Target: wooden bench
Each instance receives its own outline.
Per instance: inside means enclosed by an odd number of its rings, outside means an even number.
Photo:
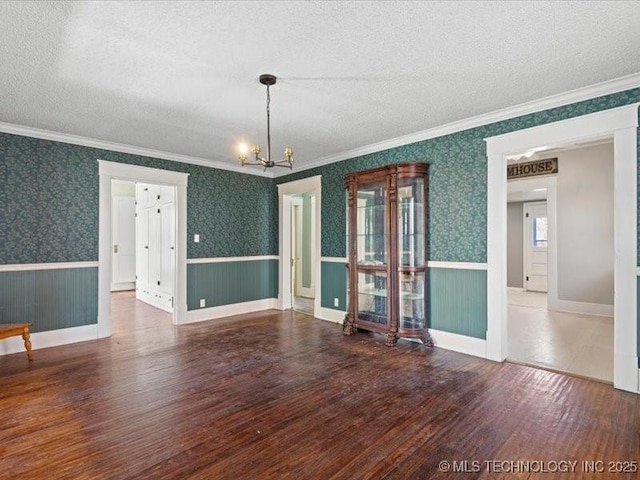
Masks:
[[[14,336],[22,336],[29,361],[33,361],[32,351],[31,350],[30,331],[31,323],[24,323],[20,324],[0,324],[0,339],[8,338]]]

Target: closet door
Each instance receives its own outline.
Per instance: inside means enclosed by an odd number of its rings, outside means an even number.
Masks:
[[[148,215],[149,213],[147,208],[140,208],[138,204],[136,220],[136,277],[137,287],[146,287],[149,282],[148,267],[149,269],[148,228]]]
[[[160,261],[162,249],[161,230],[161,213],[160,208],[156,207],[147,208],[148,216],[148,254],[149,258],[148,267],[148,283],[151,288],[159,288],[161,280],[161,261]]]
[[[160,286],[160,290],[173,295],[174,263],[175,265],[175,227],[174,206],[173,202],[160,206],[161,228],[160,236],[161,238],[161,250],[160,263],[161,267]]]

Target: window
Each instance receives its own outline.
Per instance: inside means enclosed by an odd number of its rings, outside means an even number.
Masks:
[[[547,247],[548,237],[547,239],[548,226],[546,217],[533,218],[532,235],[532,241],[533,247]]]

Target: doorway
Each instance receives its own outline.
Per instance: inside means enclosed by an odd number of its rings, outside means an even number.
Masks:
[[[99,239],[98,284],[98,338],[111,336],[111,288],[113,268],[112,220],[112,180],[135,182],[141,182],[169,187],[175,192],[174,208],[175,208],[173,228],[175,235],[175,267],[173,275],[167,280],[173,284],[173,307],[172,324],[183,324],[186,319],[186,216],[187,212],[186,193],[188,174],[99,160]]]
[[[321,176],[316,176],[278,185],[279,203],[279,250],[280,254],[278,308],[284,310],[297,308],[294,302],[296,296],[307,303],[307,310],[313,304],[313,313],[307,313],[316,317],[321,307],[321,282],[320,259],[321,231],[320,227],[321,183]],[[307,243],[309,268],[304,271],[302,261],[305,249],[302,241],[296,250],[296,243],[299,236],[295,235],[297,222],[299,232],[304,231],[304,219],[296,220],[297,215],[303,216],[303,210],[299,210],[303,204],[303,196],[307,196],[310,204],[311,216],[307,223],[310,241]],[[298,277],[301,288],[296,287],[296,271],[299,267]],[[299,252],[301,260],[300,265],[295,264]]]
[[[312,192],[306,192],[291,197],[291,235],[292,255],[291,260],[292,272],[291,276],[292,280],[291,285],[293,304],[293,310],[313,316],[315,295],[315,276],[313,259],[315,250],[314,237],[314,222],[316,212],[315,197]]]
[[[613,145],[609,138],[538,151],[535,160],[555,158],[559,171],[545,181],[547,187],[525,190],[527,183],[508,180],[507,207],[507,289],[508,311],[508,361],[585,377],[611,383],[613,378]],[[553,276],[554,282],[547,281]]]
[[[636,292],[637,236],[637,146],[638,104],[626,106],[514,132],[487,139],[488,173],[488,190],[487,311],[488,315],[486,340],[487,358],[502,362],[508,355],[507,318],[506,256],[506,201],[507,185],[505,173],[507,158],[514,153],[526,151],[541,145],[550,146],[613,136],[614,144],[614,243],[615,247],[614,272],[614,387],[638,393],[637,314]]]

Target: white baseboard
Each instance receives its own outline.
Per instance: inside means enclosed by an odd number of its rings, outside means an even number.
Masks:
[[[187,312],[187,316],[185,324],[210,320],[223,317],[236,315],[277,308],[277,298],[269,298],[265,299],[252,301],[193,310]]]
[[[117,291],[122,291],[135,290],[135,282],[123,282],[121,283],[112,283],[111,286],[111,290],[112,292]]]
[[[589,303],[585,302],[578,302],[562,300],[548,296],[548,310],[583,314],[599,316],[613,317],[614,313],[614,305]]]
[[[97,324],[88,325],[48,331],[33,333],[30,336],[33,350],[63,345],[90,340],[96,340],[98,336]],[[26,352],[21,335],[0,340],[0,356],[10,354],[21,352]]]
[[[513,287],[507,286],[507,290],[510,291],[519,292],[523,292],[524,290],[524,288],[520,287]]]
[[[343,323],[346,313],[345,311],[336,310],[328,308],[321,307],[318,309],[316,309],[315,316],[317,318],[323,320],[341,324]]]
[[[441,348],[475,356],[482,358],[487,358],[486,345],[486,341],[485,340],[458,334],[432,329],[428,329],[433,339],[435,346]]]

